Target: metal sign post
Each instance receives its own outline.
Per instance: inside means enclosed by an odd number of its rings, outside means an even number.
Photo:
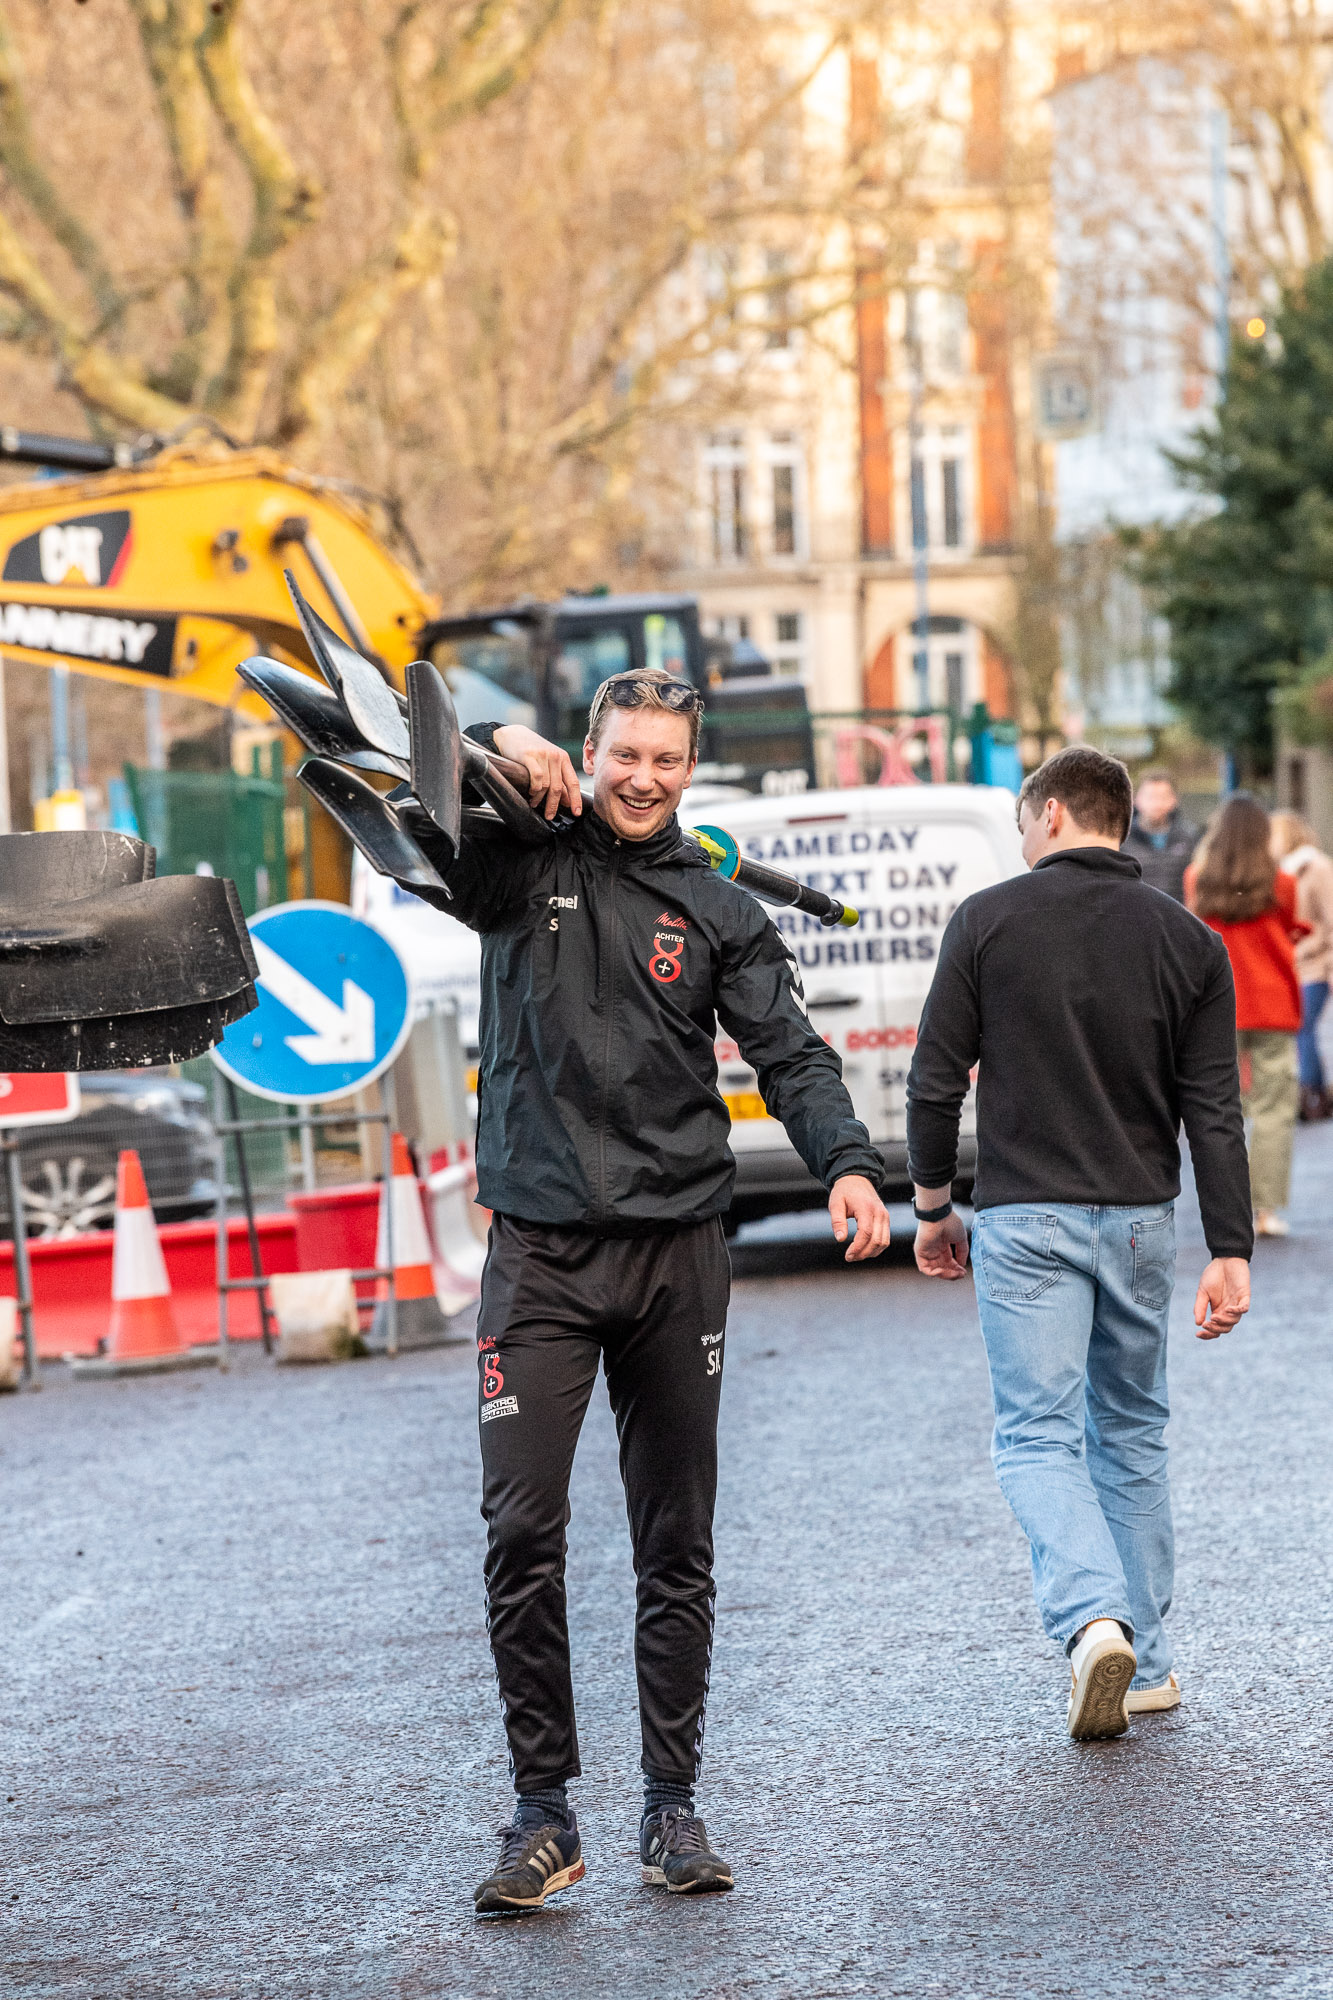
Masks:
[[[20,1162],[20,1142],[12,1127],[65,1122],[79,1115],[80,1103],[78,1079],[75,1074],[0,1073],[0,1151],[4,1151],[17,1306],[24,1353],[23,1381],[26,1388],[40,1389],[33,1319],[33,1298],[30,1260],[28,1254]]]

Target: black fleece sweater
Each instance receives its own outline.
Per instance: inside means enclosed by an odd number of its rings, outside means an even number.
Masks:
[[[1180,1123],[1189,1139],[1207,1242],[1213,1255],[1249,1257],[1253,1243],[1248,1166],[1239,1093],[1232,975],[1222,939],[1168,896],[1144,884],[1135,858],[1091,846],[1048,855],[1031,871],[964,899],[945,931],[908,1081],[908,1143],[911,1177],[924,1188],[948,1185],[956,1175],[959,1116],[973,1064],[978,1064],[976,1207],[1028,1202],[1129,1206],[1170,1201],[1180,1192]]]

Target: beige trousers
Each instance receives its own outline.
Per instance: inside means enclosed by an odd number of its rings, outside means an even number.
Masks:
[[[1293,1134],[1298,1104],[1298,1077],[1295,1034],[1286,1031],[1238,1030],[1237,1044],[1244,1115],[1250,1123],[1250,1167],[1252,1200],[1255,1211],[1279,1209],[1289,1201]]]

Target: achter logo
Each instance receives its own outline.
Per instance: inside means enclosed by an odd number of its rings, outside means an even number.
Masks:
[[[670,984],[680,977],[682,970],[681,958],[688,922],[665,911],[658,918],[653,937],[653,950],[648,962],[650,974],[657,983]]]
[[[117,509],[50,523],[12,545],[5,560],[3,581],[61,587],[106,589],[115,587],[120,582],[133,547],[132,520],[129,510]]]

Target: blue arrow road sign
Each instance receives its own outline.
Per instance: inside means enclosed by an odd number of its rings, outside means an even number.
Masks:
[[[310,1102],[341,1097],[364,1087],[392,1063],[407,1037],[411,1020],[410,982],[403,963],[388,940],[341,905],[304,900],[273,907],[249,921],[249,930],[259,964],[258,1008],[230,1026],[212,1057],[225,1074],[257,1096],[281,1102]]]

